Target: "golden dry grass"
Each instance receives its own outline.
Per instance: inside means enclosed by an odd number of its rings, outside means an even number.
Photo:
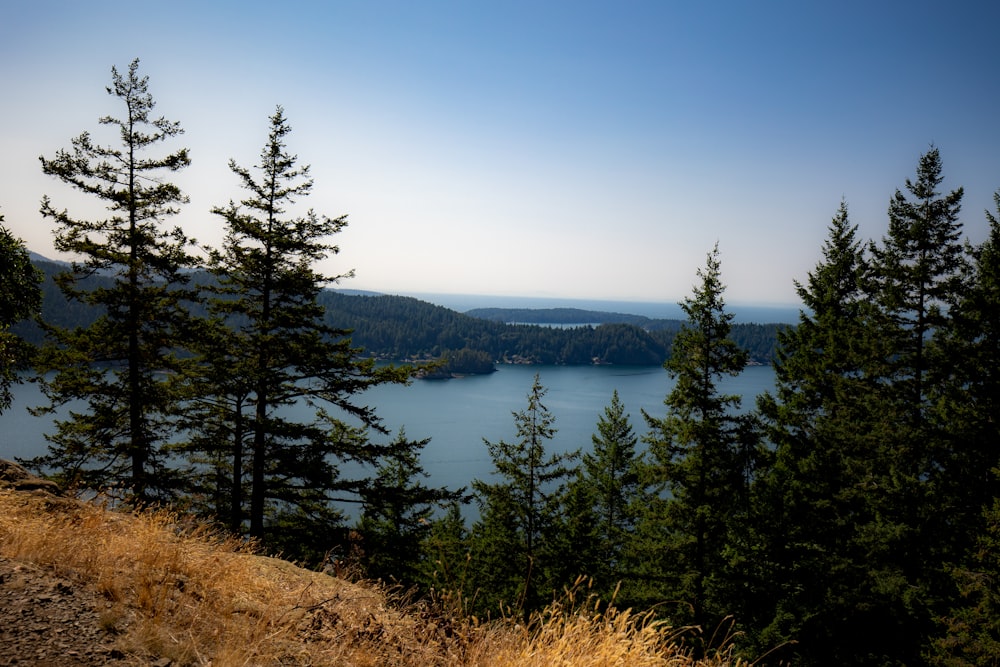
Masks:
[[[599,610],[571,603],[556,604],[524,626],[504,620],[485,623],[451,614],[436,605],[420,602],[401,604],[378,585],[351,582],[299,568],[282,560],[257,555],[243,543],[208,530],[168,511],[125,513],[87,503],[0,489],[0,556],[40,565],[94,587],[106,601],[100,625],[119,634],[119,647],[139,664],[156,657],[187,665],[282,665],[519,666],[723,666],[737,664],[726,651],[697,662],[676,646],[676,633],[645,615]]]

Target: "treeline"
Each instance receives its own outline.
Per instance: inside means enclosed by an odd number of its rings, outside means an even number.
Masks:
[[[804,306],[797,326],[779,332],[775,390],[742,407],[740,396],[720,394],[718,380],[743,371],[749,357],[732,338],[731,316],[725,309],[717,250],[710,253],[699,284],[683,306],[689,317],[675,337],[666,370],[676,380],[661,414],[641,413],[649,432],[641,442],[617,393],[596,421],[592,446],[569,454],[552,454],[544,447],[558,426],[545,406],[545,388],[537,375],[523,410],[514,414],[514,438],[485,444],[494,464],[494,477],[472,482],[480,517],[469,526],[454,512],[433,524],[422,555],[424,585],[460,592],[471,609],[483,614],[501,604],[534,610],[582,573],[599,599],[625,607],[652,609],[672,623],[700,627],[704,635],[690,641],[695,652],[711,652],[712,637],[732,636],[748,657],[766,656],[761,663],[809,665],[995,665],[1000,649],[1000,370],[1000,191],[982,246],[964,240],[959,219],[962,190],[939,192],[944,176],[936,147],[920,157],[917,175],[890,199],[888,230],[878,241],[863,241],[842,203],[831,223],[821,260],[797,290]]]
[[[324,320],[328,325],[349,330],[352,341],[369,355],[386,360],[438,360],[450,358],[454,372],[489,372],[481,363],[463,364],[457,360],[481,360],[484,355],[494,362],[582,365],[595,363],[621,365],[660,365],[665,361],[681,321],[568,309],[549,309],[533,317],[562,316],[573,322],[584,316],[597,326],[558,328],[526,324],[507,324],[496,319],[496,312],[491,317],[478,317],[479,310],[464,314],[407,296],[361,296],[324,288],[319,294],[318,302],[324,309]],[[101,313],[100,309],[65,298],[54,279],[68,267],[58,263],[37,260],[33,263],[44,273],[42,320],[64,328],[90,325]],[[753,363],[769,364],[772,360],[781,324],[733,324],[733,339],[748,352]],[[14,326],[14,332],[35,345],[44,341],[44,330],[34,322],[22,322]],[[112,277],[93,275],[85,283],[89,289],[111,284]],[[204,315],[203,303],[210,297],[207,293],[189,306],[194,314]],[[191,279],[194,284],[211,284],[211,274],[195,272]],[[530,320],[534,310],[520,313]]]
[[[88,132],[42,163],[43,171],[108,206],[107,219],[81,220],[43,198],[41,213],[56,224],[56,249],[82,257],[54,280],[64,297],[97,317],[73,327],[40,322],[47,339],[31,360],[49,404],[40,411],[57,415],[47,454],[27,463],[67,485],[103,494],[129,506],[171,505],[310,564],[411,585],[440,601],[482,616],[536,611],[585,574],[596,603],[645,610],[676,626],[695,626],[690,650],[710,654],[716,637],[732,637],[741,652],[761,663],[815,665],[975,665],[996,663],[1000,642],[1000,213],[987,212],[988,236],[978,247],[962,238],[961,189],[941,194],[942,166],[937,148],[921,156],[915,177],[891,197],[886,235],[876,242],[858,239],[844,203],[831,221],[821,260],[797,290],[804,306],[797,325],[777,331],[776,387],[751,406],[718,391],[720,379],[742,372],[750,360],[725,305],[718,248],[709,253],[693,293],[681,304],[687,319],[672,331],[665,370],[675,380],[661,412],[640,414],[649,434],[640,441],[616,392],[596,422],[590,448],[554,455],[545,448],[558,427],[545,404],[546,389],[537,375],[508,440],[484,442],[495,473],[463,490],[429,487],[419,459],[424,442],[388,430],[362,396],[370,386],[410,381],[415,369],[377,363],[354,343],[348,305],[373,304],[400,330],[383,344],[402,339],[405,317],[393,318],[393,303],[423,309],[416,300],[361,298],[332,309],[322,288],[334,278],[314,271],[317,261],[338,251],[330,240],[347,222],[294,207],[313,187],[307,171],[285,147],[290,128],[280,106],[269,119],[267,140],[253,169],[229,164],[246,197],[211,209],[225,231],[223,244],[197,259],[183,231],[163,226],[186,200],[169,176],[191,162],[184,148],[162,155],[152,150],[180,135],[180,125],[151,115],[153,103],[135,60],[124,75],[113,68],[109,93],[124,105],[124,117],[103,117],[119,144],[98,145]],[[488,346],[524,337],[523,347],[498,347],[497,357],[534,347],[565,356],[592,354],[587,336],[627,341],[655,335],[628,322],[586,329],[580,339],[547,327],[511,328],[435,309],[427,326],[441,355],[463,350],[478,364]],[[27,359],[6,327],[38,310],[40,289],[23,247],[3,234],[1,349],[3,395]],[[470,524],[461,509],[472,500],[480,511]],[[345,518],[344,503],[357,506],[358,521]],[[199,265],[212,277],[197,283]]]

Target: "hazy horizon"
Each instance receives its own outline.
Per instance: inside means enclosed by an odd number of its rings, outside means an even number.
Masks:
[[[886,233],[888,201],[914,175],[919,156],[935,145],[942,155],[946,189],[965,187],[962,221],[972,243],[985,239],[985,216],[1000,181],[1000,144],[993,27],[1000,23],[1000,3],[867,2],[787,3],[544,2],[301,2],[279,10],[264,2],[174,3],[168,12],[142,3],[39,0],[9,5],[0,26],[0,75],[8,103],[1,106],[0,210],[10,230],[42,255],[52,254],[54,226],[37,212],[43,195],[78,218],[107,216],[98,202],[41,173],[38,156],[50,158],[86,130],[97,143],[115,145],[118,136],[98,118],[121,115],[123,103],[106,93],[113,65],[121,72],[137,57],[160,115],[186,131],[154,154],[189,147],[192,166],[168,176],[191,200],[163,223],[215,247],[225,231],[210,209],[245,197],[227,162],[253,167],[267,136],[267,118],[281,104],[291,126],[287,149],[311,169],[315,189],[292,212],[348,217],[348,226],[334,239],[341,251],[317,267],[328,275],[356,271],[351,288],[385,292],[403,287],[414,293],[520,294],[542,298],[674,303],[688,295],[708,252],[717,242],[730,303],[796,303],[795,285],[818,263],[830,220],[845,199],[860,239],[877,241]],[[937,104],[913,103],[930,92]]]

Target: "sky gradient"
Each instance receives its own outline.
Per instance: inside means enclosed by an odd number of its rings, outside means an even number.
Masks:
[[[37,212],[43,195],[74,213],[83,203],[68,187],[42,174],[37,156],[51,157],[85,129],[108,143],[96,119],[122,110],[107,92],[112,64],[122,71],[138,56],[161,115],[180,122],[186,133],[168,148],[190,147],[193,164],[174,178],[191,200],[173,220],[204,245],[220,242],[222,221],[208,210],[242,196],[227,160],[252,167],[266,138],[268,117],[280,103],[292,127],[288,149],[313,168],[314,193],[302,203],[327,216],[348,215],[349,225],[336,239],[342,252],[320,267],[327,273],[357,272],[340,287],[401,294],[446,293],[675,302],[689,295],[707,253],[718,241],[729,304],[795,304],[794,284],[816,265],[830,220],[843,198],[866,240],[884,236],[889,198],[914,174],[919,156],[933,144],[942,152],[946,188],[965,187],[962,223],[972,242],[985,238],[985,215],[1000,184],[1000,62],[996,39],[1000,2],[516,2],[67,2],[5,0],[0,28],[0,146],[0,210],[7,226],[34,251],[52,257],[52,228]]]

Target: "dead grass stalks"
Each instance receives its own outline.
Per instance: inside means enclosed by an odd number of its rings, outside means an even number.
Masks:
[[[715,667],[738,664],[722,652],[710,661],[695,662],[676,646],[677,633],[645,615],[574,604],[572,594],[522,626],[508,620],[484,623],[462,614],[455,605],[409,599],[372,584],[357,584],[255,554],[253,547],[164,510],[126,513],[91,504],[0,489],[0,556],[41,565],[98,590],[108,606],[100,612],[100,627],[118,636],[119,648],[139,663],[168,658],[176,665],[210,665],[221,667],[241,665],[452,666],[603,666],[702,665]]]

